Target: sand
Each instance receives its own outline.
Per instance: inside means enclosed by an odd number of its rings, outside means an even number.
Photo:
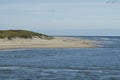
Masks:
[[[66,37],[55,37],[55,39],[49,40],[45,40],[38,38],[29,39],[15,38],[11,40],[5,39],[0,39],[0,48],[1,50],[6,49],[16,49],[31,48],[96,48],[97,46],[95,45],[96,41],[86,40],[74,38]]]

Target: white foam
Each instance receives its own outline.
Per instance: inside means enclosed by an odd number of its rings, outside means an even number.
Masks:
[[[102,40],[111,40],[108,38],[99,38]]]
[[[9,49],[7,50],[0,50],[1,51],[23,51],[27,49]]]
[[[0,67],[0,70],[7,69],[12,69],[10,70],[21,68],[19,67],[14,67],[8,66],[6,67]]]

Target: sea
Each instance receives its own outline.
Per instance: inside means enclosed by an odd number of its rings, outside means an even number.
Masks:
[[[103,42],[101,43],[96,43],[97,46],[102,46],[98,48],[48,48],[24,49],[18,49],[4,50],[0,50],[0,80],[120,80],[120,37],[118,36],[70,36],[77,38],[95,40]]]

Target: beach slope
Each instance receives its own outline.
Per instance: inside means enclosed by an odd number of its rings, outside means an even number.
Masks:
[[[38,38],[27,39],[19,38],[15,38],[11,40],[7,39],[0,39],[0,49],[13,49],[28,48],[93,48],[97,47],[94,43],[94,41],[86,40],[73,38],[63,37],[55,37],[55,38],[51,40],[47,40]]]

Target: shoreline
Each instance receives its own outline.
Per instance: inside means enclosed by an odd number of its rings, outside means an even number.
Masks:
[[[0,50],[16,49],[24,49],[39,48],[98,48],[97,44],[96,46],[97,41],[89,40],[83,39],[85,40],[71,37],[55,37],[55,39],[50,40],[46,40],[38,38],[29,39],[15,38],[11,40],[5,39],[0,39]]]

